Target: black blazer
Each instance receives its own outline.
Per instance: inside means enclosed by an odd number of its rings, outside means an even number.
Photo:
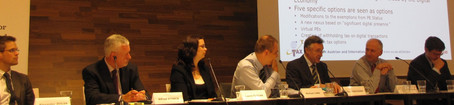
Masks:
[[[296,85],[298,85],[299,88],[308,88],[312,86],[313,86],[315,81],[313,81],[310,69],[308,66],[307,62],[304,57],[304,55],[303,54],[300,58],[293,60],[287,64],[286,73],[286,79],[287,83],[289,86],[289,88],[292,88],[298,90]],[[323,84],[326,83],[331,82],[327,70],[327,65],[323,62],[321,62],[316,64],[318,73],[319,73],[320,82]]]
[[[27,76],[27,75],[11,70],[11,77],[13,85],[14,91],[15,96],[17,97],[16,99],[17,105],[33,105],[34,103],[35,98],[30,80],[29,79]]]
[[[90,65],[83,69],[82,74],[84,82],[86,103],[88,105],[93,105],[103,103],[118,103],[119,96],[116,92],[112,78],[108,69],[107,65],[103,59]],[[137,66],[130,63],[125,67],[120,68],[120,78],[122,89],[122,93],[125,94],[132,89],[140,91],[145,89],[139,77],[138,73]],[[145,94],[149,97],[151,96],[148,93]]]
[[[407,76],[407,80],[411,80],[411,82],[415,85],[417,80],[425,80],[423,77],[418,74],[415,70],[420,70],[421,73],[430,80],[433,84],[433,85],[437,84],[439,89],[442,90],[447,90],[446,80],[448,80],[452,78],[451,74],[447,65],[448,65],[446,61],[444,60],[442,61],[446,64],[440,69],[441,75],[435,72],[432,68],[424,53],[423,53],[413,60],[410,64],[411,65],[416,68],[417,69],[415,69],[410,66],[408,72]],[[433,86],[429,86],[429,83],[425,83],[427,84],[427,90],[433,90]]]
[[[174,64],[171,71],[170,82],[171,80],[171,90],[169,91],[176,92],[182,92],[184,100],[188,100],[195,99],[196,94],[196,86],[191,72],[188,72],[183,64]],[[210,73],[208,70],[208,67],[204,66],[199,66],[199,70],[202,77],[205,83],[207,90],[207,96],[205,97],[212,98],[217,97]]]

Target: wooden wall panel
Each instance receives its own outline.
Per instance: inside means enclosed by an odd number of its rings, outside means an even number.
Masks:
[[[101,59],[103,55],[103,42],[106,37],[114,33],[118,33],[127,37],[131,41],[132,55],[133,59],[131,61],[139,66],[140,77],[145,86],[150,93],[165,91],[165,84],[169,83],[170,69],[176,58],[177,52],[176,48],[187,35],[198,34],[205,36],[208,49],[207,57],[211,57],[215,71],[221,82],[231,82],[232,76],[237,63],[241,59],[253,51],[253,47],[257,36],[257,23],[256,0],[125,0],[32,0],[31,4],[29,74],[33,87],[40,88],[40,97],[58,97],[61,90],[73,90],[72,104],[77,105],[82,105],[82,90],[83,82],[81,74],[82,68]]]

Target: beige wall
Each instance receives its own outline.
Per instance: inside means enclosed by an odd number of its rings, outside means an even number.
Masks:
[[[30,4],[30,0],[1,0],[0,3],[0,14],[2,14],[0,17],[0,35],[4,35],[5,34],[16,37],[16,43],[20,51],[19,58],[19,64],[15,66],[12,67],[12,69],[22,73],[28,74],[28,63],[29,41],[29,30]]]

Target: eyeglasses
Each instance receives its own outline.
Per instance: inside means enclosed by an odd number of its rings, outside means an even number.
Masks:
[[[13,53],[17,51],[17,52],[21,51],[18,49],[12,48],[14,49],[4,50],[0,51],[1,52],[7,51]]]
[[[430,51],[429,53],[436,56],[442,56],[444,53],[442,51],[436,52],[438,51]]]

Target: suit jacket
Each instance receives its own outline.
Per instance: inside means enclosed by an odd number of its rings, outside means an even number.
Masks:
[[[417,80],[425,80],[423,77],[418,74],[415,70],[418,70],[434,84],[432,85],[438,85],[438,88],[441,90],[445,90],[447,89],[446,80],[448,80],[452,78],[451,74],[447,65],[448,65],[446,61],[442,59],[445,64],[440,70],[440,73],[442,74],[439,74],[432,69],[432,67],[429,62],[424,53],[423,53],[413,60],[410,64],[407,76],[407,80],[411,80],[411,82],[415,85]],[[433,86],[428,86],[431,84],[427,83],[427,90],[433,90]],[[410,67],[413,66],[414,68]]]
[[[303,54],[300,58],[293,60],[287,64],[286,73],[286,80],[289,87],[294,89],[299,90],[298,87],[301,88],[308,88],[312,86],[313,86],[315,81],[312,78],[312,74],[305,58]],[[328,71],[327,65],[323,62],[321,62],[316,64],[317,70],[319,74],[320,81],[322,84],[330,82],[331,82],[328,73],[327,69]]]
[[[82,74],[84,82],[86,101],[87,105],[93,105],[101,103],[118,103],[119,97],[117,93],[112,79],[111,74],[108,69],[106,62],[102,58],[102,60],[90,65],[83,69]],[[126,66],[120,69],[120,78],[122,90],[122,94],[126,94],[128,92],[132,89],[140,91],[145,89],[139,77],[138,73],[137,66],[130,63]],[[151,96],[148,93],[145,94],[149,97]]]
[[[27,75],[14,71],[11,70],[11,77],[13,85],[14,90],[14,94],[15,94],[17,98],[16,99],[17,105],[33,105],[34,103],[35,98],[30,80],[29,79],[27,76]]]
[[[175,64],[177,65],[173,65],[171,72],[170,80],[171,82],[171,91],[174,92],[182,92],[184,100],[187,100],[196,99],[196,85],[193,78],[192,73],[187,70],[183,64]],[[212,81],[211,75],[209,74],[208,67],[201,65],[203,66],[199,66],[200,75],[201,75],[205,83],[207,90],[207,98],[212,98],[217,96],[216,94],[214,85]]]

